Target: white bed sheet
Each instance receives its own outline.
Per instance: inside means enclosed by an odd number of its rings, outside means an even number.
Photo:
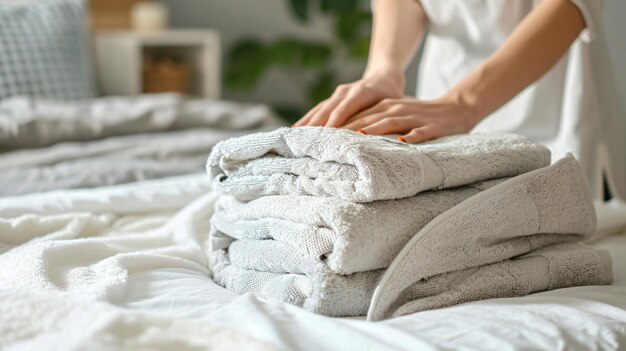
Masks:
[[[626,232],[618,236],[608,237],[593,245],[610,250],[612,256],[615,281],[613,285],[569,288],[518,298],[488,300],[420,313],[372,324],[356,318],[330,318],[310,313],[284,303],[259,301],[250,294],[239,296],[216,285],[208,276],[205,261],[198,255],[203,249],[200,244],[207,232],[206,219],[210,214],[211,199],[204,176],[190,176],[89,190],[59,191],[0,200],[0,218],[14,218],[25,213],[31,214],[34,224],[28,222],[26,234],[34,240],[23,240],[8,236],[0,237],[0,252],[10,253],[22,248],[27,255],[15,256],[40,259],[29,247],[52,247],[58,251],[82,243],[115,242],[106,253],[69,262],[52,277],[23,266],[8,254],[0,255],[0,277],[4,271],[4,281],[0,278],[0,289],[43,290],[50,288],[49,294],[67,299],[102,300],[115,307],[171,318],[227,327],[272,344],[281,349],[428,350],[505,350],[528,349],[618,350],[626,347]],[[54,231],[41,229],[53,216],[79,212],[83,214],[108,216],[116,230],[114,239],[96,230],[76,235],[60,231],[58,224]],[[123,235],[125,231],[139,233],[155,230],[157,241],[153,241],[139,253],[126,252]],[[109,271],[116,275],[113,286],[104,281]],[[63,286],[52,284],[60,275],[65,278]],[[88,266],[91,279],[79,280]],[[120,253],[108,251],[119,246]],[[49,263],[41,258],[41,265]]]
[[[481,301],[412,315],[376,323],[367,322],[354,318],[332,318],[316,315],[282,303],[261,302],[249,294],[241,296],[220,287],[204,274],[184,269],[163,269],[131,275],[128,294],[122,304],[126,307],[165,315],[209,321],[241,331],[286,349],[329,349],[380,350],[384,349],[419,350],[518,350],[523,349],[560,350],[616,350],[626,348],[626,233],[610,237],[594,245],[609,250],[612,256],[615,280],[613,285],[571,288],[536,294],[527,297]]]

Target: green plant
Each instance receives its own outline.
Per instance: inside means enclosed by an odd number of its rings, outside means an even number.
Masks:
[[[274,106],[278,113],[289,121],[295,121],[310,108],[330,95],[336,86],[342,82],[351,81],[358,77],[356,73],[346,68],[347,66],[362,65],[366,60],[369,48],[371,23],[371,14],[368,8],[370,0],[286,0],[292,14],[302,25],[306,25],[316,15],[328,16],[333,26],[333,37],[326,41],[317,41],[293,37],[283,37],[271,42],[264,42],[255,38],[243,39],[233,45],[227,54],[227,64],[225,78],[225,84],[227,88],[244,91],[253,90],[268,69],[277,68],[289,76],[300,90],[306,102],[306,106]]]

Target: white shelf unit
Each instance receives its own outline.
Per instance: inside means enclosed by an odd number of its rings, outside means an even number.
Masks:
[[[97,32],[95,36],[95,48],[97,76],[101,92],[105,95],[134,95],[142,93],[142,85],[143,59],[145,55],[164,52],[175,54],[191,64],[192,71],[189,94],[216,100],[221,94],[220,54],[220,42],[219,35],[213,30],[173,30],[151,33],[115,30]]]

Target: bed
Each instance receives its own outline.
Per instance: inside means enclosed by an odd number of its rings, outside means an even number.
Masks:
[[[612,230],[623,223],[624,214],[612,207],[600,208],[601,234],[611,234],[593,244],[611,251],[615,282],[609,286],[592,286],[562,289],[518,298],[485,300],[378,322],[367,322],[360,318],[331,318],[311,313],[284,303],[262,301],[249,294],[238,296],[212,281],[206,256],[210,219],[217,196],[212,192],[202,166],[213,145],[220,139],[273,128],[279,124],[266,107],[210,101],[192,101],[176,95],[93,98],[97,95],[89,78],[89,58],[79,42],[84,42],[83,1],[66,0],[29,7],[2,7],[0,37],[12,53],[24,56],[0,60],[15,78],[10,84],[0,84],[0,349],[5,350],[173,350],[311,350],[330,349],[353,350],[617,350],[626,348],[626,229]],[[69,44],[64,57],[48,57],[50,50],[40,51],[40,43],[59,43],[66,38]],[[16,95],[44,96],[43,101]],[[33,72],[40,72],[37,80],[31,80]]]
[[[259,300],[250,294],[239,296],[218,286],[211,280],[205,256],[208,222],[216,196],[210,191],[206,175],[194,174],[90,189],[59,190],[3,198],[0,203],[0,347],[8,349],[77,349],[92,348],[135,349],[269,349],[440,350],[459,349],[618,350],[626,347],[626,231],[600,240],[593,245],[609,250],[613,259],[614,281],[613,285],[567,288],[518,298],[485,300],[374,323],[357,318],[331,318],[313,314],[286,304]]]

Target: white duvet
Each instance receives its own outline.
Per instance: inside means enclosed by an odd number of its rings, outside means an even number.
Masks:
[[[356,319],[336,319],[313,314],[287,304],[262,302],[250,295],[237,296],[211,282],[203,247],[215,196],[210,193],[205,175],[179,177],[97,189],[60,191],[0,199],[0,349],[40,349],[260,349],[274,347],[280,349],[404,349],[408,350],[487,349],[565,349],[614,350],[626,347],[626,235],[609,237],[595,245],[610,250],[613,259],[615,283],[610,286],[569,288],[518,298],[489,300],[415,314],[382,322],[371,323]]]

